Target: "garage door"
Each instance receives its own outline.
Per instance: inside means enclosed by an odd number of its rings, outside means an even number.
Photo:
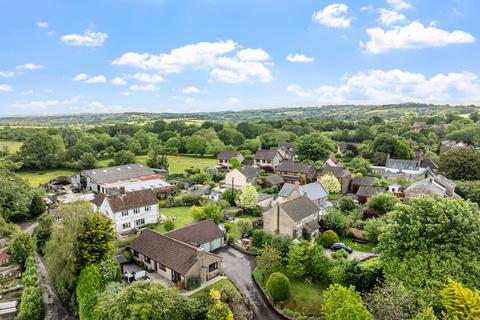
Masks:
[[[221,247],[221,238],[220,238],[213,240],[212,243],[212,251]]]
[[[200,246],[206,251],[211,251],[211,249],[210,242],[208,242],[202,245]]]

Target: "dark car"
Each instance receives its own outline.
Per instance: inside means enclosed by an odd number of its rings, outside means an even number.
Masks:
[[[334,243],[330,248],[331,250],[335,252],[342,249],[348,252],[349,254],[352,253],[352,249],[350,247],[343,243]]]

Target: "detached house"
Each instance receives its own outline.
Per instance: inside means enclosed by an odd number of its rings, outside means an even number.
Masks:
[[[411,198],[424,195],[432,196],[447,197],[459,197],[455,193],[455,189],[456,185],[451,181],[443,176],[439,175],[434,177],[429,177],[413,183],[407,188],[404,191],[404,202],[408,203]]]
[[[278,166],[283,159],[279,151],[276,148],[272,150],[258,150],[255,155],[254,158],[254,166],[261,168],[273,170]]]
[[[407,180],[411,180],[422,176],[425,178],[429,176],[434,176],[435,174],[434,170],[430,167],[422,167],[421,165],[422,163],[427,164],[427,162],[419,160],[388,159],[384,167],[378,166],[372,166],[371,170],[376,173],[381,174],[384,178],[388,179],[403,178]]]
[[[220,167],[227,168],[227,169],[231,167],[231,162],[232,158],[237,158],[241,164],[245,159],[245,158],[240,152],[236,151],[225,151],[220,153],[217,156],[217,166]]]
[[[202,249],[206,251],[210,252],[225,246],[226,245],[224,233],[212,219],[205,220],[193,223],[186,226],[167,233],[165,235],[188,244]]]
[[[155,192],[149,188],[144,190],[134,191],[110,195],[106,195],[102,193],[97,194],[91,202],[94,210],[101,212],[110,218],[114,224],[114,228],[117,233],[124,233],[141,226],[158,222],[159,210],[159,204]]]
[[[249,166],[245,166],[245,167],[232,170],[226,174],[223,186],[227,188],[232,188],[236,190],[240,189],[248,183],[255,184],[259,174],[256,168]]]
[[[289,161],[282,161],[279,166],[276,167],[275,172],[278,175],[282,177],[285,181],[290,182],[300,181],[301,183],[305,180],[310,181],[315,179],[317,174],[316,168],[312,165],[309,165],[304,163],[300,163],[288,160]]]
[[[318,206],[306,196],[301,196],[285,202],[283,202],[278,204],[263,213],[263,230],[268,233],[274,235],[281,234],[296,238],[301,236],[303,228],[308,228],[311,233],[318,233],[319,227],[319,220],[320,210]]]
[[[161,276],[185,288],[188,280],[192,278],[199,279],[201,284],[212,279],[221,273],[221,266],[222,258],[201,248],[176,239],[170,236],[153,231],[149,229],[144,229],[138,238],[131,243],[129,247],[135,260],[142,263],[148,268],[153,270]]]
[[[328,206],[326,202],[328,201],[328,192],[323,185],[319,182],[315,182],[304,185],[300,185],[297,181],[295,184],[285,183],[279,192],[277,198],[279,203],[294,199],[301,196],[306,196],[318,206],[321,208]]]

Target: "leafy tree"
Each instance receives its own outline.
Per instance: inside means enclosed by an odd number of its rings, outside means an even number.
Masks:
[[[192,206],[192,207],[191,211],[193,216],[196,221],[199,221],[207,219],[211,219],[215,221],[215,223],[219,223],[223,221],[223,217],[221,208],[214,202],[211,201],[206,203],[203,207]]]
[[[325,320],[343,320],[347,319],[356,320],[371,320],[372,317],[364,304],[360,295],[356,292],[354,287],[352,285],[348,288],[342,286],[338,284],[332,284],[324,293],[324,302],[322,308]]]
[[[41,132],[34,135],[23,143],[19,151],[24,167],[29,168],[42,170],[59,166],[65,157],[65,147],[61,138],[61,137],[56,138],[45,133]]]
[[[351,224],[351,219],[344,213],[338,209],[334,208],[329,208],[326,212],[324,216],[322,218],[326,226],[334,230],[340,231],[350,226]]]
[[[125,165],[135,163],[135,155],[133,152],[126,150],[122,150],[118,152],[114,154],[114,156],[112,165],[117,166],[121,165]]]
[[[28,286],[23,289],[21,298],[21,302],[18,315],[16,319],[23,320],[40,320],[42,312],[42,298],[40,288],[39,286]]]
[[[381,133],[376,136],[373,142],[373,152],[388,154],[393,158],[400,159],[411,159],[413,152],[411,148],[403,141],[394,136],[387,133]]]
[[[97,304],[100,291],[103,286],[103,282],[101,277],[99,268],[95,265],[89,265],[82,269],[79,276],[77,285],[76,290],[76,295],[77,299],[80,318],[83,320],[94,319],[93,312],[96,305]]]
[[[321,241],[322,245],[326,248],[330,248],[334,243],[339,242],[339,238],[335,231],[331,230],[326,230],[328,231],[323,232],[321,237]]]
[[[233,157],[230,162],[232,171],[234,169],[240,168],[241,164],[239,160],[237,159],[239,158]]]
[[[227,188],[222,195],[222,199],[227,201],[230,205],[235,206],[236,202],[236,195],[235,191],[231,188]]]
[[[364,229],[364,233],[367,240],[373,243],[377,244],[379,240],[378,240],[383,228],[385,225],[385,220],[384,220],[380,218],[373,218],[366,221]]]
[[[25,266],[26,259],[30,256],[34,254],[35,250],[35,242],[33,238],[29,234],[25,232],[21,232],[14,235],[10,240],[8,244],[7,251],[12,255],[12,259],[16,262],[19,263],[22,268]]]
[[[405,286],[419,291],[427,302],[438,302],[438,292],[443,285],[447,283],[448,278],[458,279],[470,287],[480,287],[480,270],[478,266],[480,262],[480,255],[475,248],[480,248],[480,237],[478,237],[478,231],[480,227],[480,216],[477,204],[454,198],[418,197],[411,199],[410,205],[401,205],[389,214],[389,220],[379,237],[380,257],[387,278],[400,280]]]
[[[194,300],[183,297],[178,292],[171,288],[165,288],[161,284],[151,281],[138,281],[120,290],[118,287],[107,287],[107,290],[101,296],[95,309],[94,318],[99,320],[122,319],[146,319],[169,320],[191,320],[195,319],[200,310],[193,302]]]
[[[480,181],[456,181],[456,187],[455,191],[461,196],[465,199],[468,199],[479,204],[480,204]]]
[[[79,160],[78,163],[78,168],[81,170],[86,170],[95,168],[97,163],[97,160],[93,153],[89,152],[86,152],[81,155]]]
[[[328,272],[331,267],[331,263],[329,258],[324,255],[323,248],[321,245],[315,243],[309,247],[308,253],[307,268],[307,272],[312,278],[321,283],[326,284],[328,283]]]
[[[262,249],[260,250],[260,254],[256,258],[256,262],[257,270],[263,273],[264,279],[268,279],[271,274],[278,271],[282,268],[283,264],[283,259],[281,253],[279,249],[271,245],[267,245]]]
[[[381,192],[383,193],[378,193],[370,197],[369,198],[367,202],[367,206],[371,209],[375,210],[377,212],[381,215],[385,214],[391,211],[395,208],[395,205],[399,203],[399,198],[394,195],[390,193],[386,192]]]
[[[46,207],[45,203],[43,199],[38,193],[34,193],[29,207],[29,212],[31,217],[35,217],[40,215],[44,213],[46,209]]]
[[[52,231],[52,227],[55,220],[53,216],[49,215],[44,215],[39,218],[37,226],[34,228],[33,235],[36,239],[37,247],[40,251],[40,252],[44,252],[43,251],[45,244],[49,238]]]
[[[20,229],[17,224],[12,223],[8,223],[1,215],[0,217],[0,238],[9,238],[14,234],[20,231]]]
[[[453,149],[441,154],[440,157],[439,170],[445,174],[448,178],[458,180],[480,180],[480,153],[474,150],[469,148],[470,149]]]
[[[319,133],[314,132],[301,137],[297,141],[296,145],[297,153],[300,159],[303,160],[315,161],[327,159],[335,149],[335,144],[331,139],[326,136]]]
[[[328,175],[322,176],[320,180],[322,184],[329,193],[339,193],[341,190],[341,185],[337,178],[332,174],[330,172]]]
[[[167,158],[166,151],[164,147],[159,145],[154,145],[150,150],[148,154],[147,165],[152,168],[168,170],[169,166],[169,163]]]
[[[241,188],[240,193],[238,200],[238,202],[239,206],[243,208],[252,209],[256,207],[258,202],[258,194],[256,189],[252,184],[248,183],[246,185]]]
[[[382,278],[382,272],[381,267],[378,263],[374,264],[370,264],[366,266],[360,264],[358,260],[350,260],[345,263],[342,276],[342,284],[347,285],[353,285],[358,291],[362,292],[366,292],[372,289]]]
[[[304,276],[307,270],[308,254],[307,256],[309,243],[303,240],[300,244],[292,244],[288,253],[287,259],[288,263],[287,264],[287,268],[290,274],[295,277],[300,278]]]
[[[275,302],[286,300],[290,297],[290,282],[288,278],[284,274],[280,272],[275,272],[271,274],[266,283],[266,291]]]
[[[460,283],[449,279],[446,287],[441,290],[442,300],[442,304],[445,310],[447,320],[448,319],[480,319],[480,290],[473,290],[466,288]]]
[[[338,201],[339,203],[339,207],[342,212],[346,213],[354,211],[356,208],[357,210],[357,205],[352,198],[348,197],[343,197]]]
[[[22,220],[30,217],[29,211],[33,195],[33,191],[30,185],[24,180],[20,178],[12,172],[7,170],[0,170],[0,213],[7,221]]]
[[[359,157],[354,157],[350,162],[346,164],[346,166],[351,172],[355,174],[359,173],[363,175],[367,175],[371,166],[371,162],[366,159]]]
[[[192,135],[194,136],[186,137],[185,140],[185,146],[188,153],[194,154],[198,154],[202,155],[206,153],[207,142],[205,138],[197,135]]]
[[[244,137],[248,139],[252,139],[256,137],[259,133],[257,124],[253,122],[240,122],[237,126],[237,131],[243,134]]]
[[[218,139],[214,139],[207,142],[207,146],[206,153],[212,155],[217,156],[218,154],[226,149],[226,147],[224,143]]]
[[[84,223],[83,230],[78,236],[79,258],[79,263],[82,267],[90,264],[97,263],[103,260],[110,254],[113,249],[112,242],[115,238],[114,232],[112,226],[111,220],[106,216],[100,213],[94,213],[88,217]]]

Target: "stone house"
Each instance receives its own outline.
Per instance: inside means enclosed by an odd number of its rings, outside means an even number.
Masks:
[[[286,160],[281,162],[279,166],[276,167],[275,172],[278,175],[282,177],[285,181],[290,182],[300,181],[301,184],[306,182],[303,180],[310,181],[316,179],[317,174],[317,170],[313,165],[309,165],[304,163],[295,162],[290,160]]]
[[[241,164],[245,159],[245,157],[238,151],[225,151],[220,153],[217,156],[217,167],[225,168],[229,169],[231,166],[231,161],[234,157],[238,159]]]
[[[275,149],[271,150],[258,150],[255,155],[254,158],[254,166],[256,167],[263,168],[267,170],[273,170],[280,164],[283,159],[281,154],[280,153],[276,147]]]
[[[328,174],[332,174],[336,177],[339,182],[341,186],[341,193],[344,194],[348,193],[352,179],[352,177],[351,172],[347,169],[346,169],[336,166],[325,165],[320,175],[322,177]]]
[[[240,189],[248,183],[255,184],[259,175],[258,171],[255,167],[247,166],[241,168],[235,169],[227,173],[224,180],[223,186],[227,188],[232,188],[232,186],[236,190]]]

